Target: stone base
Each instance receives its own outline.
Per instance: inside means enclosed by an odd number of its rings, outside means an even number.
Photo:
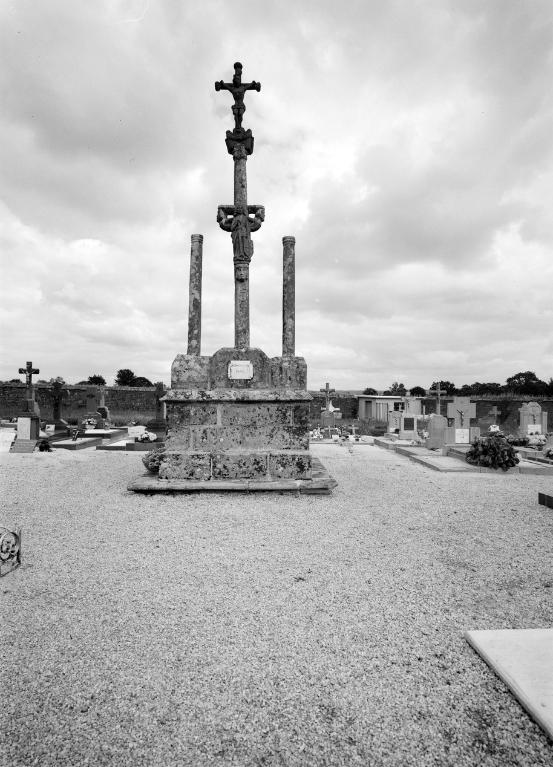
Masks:
[[[331,476],[318,458],[310,456],[311,474],[310,479],[271,478],[267,475],[254,478],[217,478],[208,479],[194,478],[186,479],[181,477],[163,479],[158,476],[149,473],[138,478],[128,485],[128,490],[146,493],[171,492],[198,492],[213,491],[218,492],[229,491],[248,492],[263,491],[292,492],[304,494],[316,494],[329,495],[332,489],[337,486],[336,480]],[[199,459],[198,463],[199,473],[205,469],[206,464]]]
[[[17,437],[21,440],[33,440],[37,441],[40,437],[40,420],[38,416],[34,415],[23,415],[18,417],[17,426]]]
[[[276,450],[269,451],[261,450],[230,450],[218,453],[200,452],[185,452],[166,450],[159,472],[159,480],[176,479],[207,481],[212,480],[258,480],[265,481],[286,479],[311,480],[311,455],[308,450],[302,451]]]

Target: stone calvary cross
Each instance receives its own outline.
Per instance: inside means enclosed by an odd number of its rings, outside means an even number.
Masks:
[[[246,166],[247,156],[253,153],[254,140],[251,130],[242,128],[242,119],[245,111],[244,96],[247,90],[260,91],[261,86],[259,82],[241,83],[242,64],[238,62],[234,64],[235,73],[231,84],[220,81],[215,82],[215,91],[228,90],[234,97],[233,111],[235,122],[235,130],[226,132],[226,146],[234,161],[234,205],[219,205],[217,213],[217,221],[221,229],[230,232],[233,248],[235,295],[235,348],[246,348],[250,346],[249,277],[249,266],[254,250],[251,234],[260,228],[265,218],[264,206],[247,204],[247,177]]]

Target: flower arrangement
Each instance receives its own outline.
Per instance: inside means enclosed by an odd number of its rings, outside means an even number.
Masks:
[[[529,441],[529,437],[520,437],[509,434],[506,438],[509,444],[513,446],[518,446],[523,447],[528,446]]]
[[[507,439],[502,432],[492,432],[484,436],[475,438],[469,450],[466,455],[466,461],[471,464],[486,467],[496,470],[500,468],[504,471],[519,464],[519,458],[513,446]]]
[[[154,442],[157,440],[157,434],[153,432],[146,431],[137,437],[136,441],[139,442],[143,443]]]
[[[532,447],[541,450],[545,444],[547,440],[546,436],[540,433],[536,432],[537,433],[530,433],[528,439],[528,443],[529,447]]]

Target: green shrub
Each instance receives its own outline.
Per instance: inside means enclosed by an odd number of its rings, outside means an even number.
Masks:
[[[372,436],[381,436],[387,432],[387,423],[383,421],[379,421],[372,418],[369,422],[369,434]]]
[[[466,461],[471,464],[493,469],[496,470],[500,468],[504,471],[519,464],[519,458],[514,448],[500,431],[483,436],[475,438],[469,450],[466,455]]]

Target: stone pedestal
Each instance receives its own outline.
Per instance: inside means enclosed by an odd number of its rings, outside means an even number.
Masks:
[[[235,389],[215,389],[210,391],[192,390],[169,391],[166,397],[169,432],[166,442],[166,452],[159,471],[159,479],[195,479],[205,481],[223,479],[311,479],[311,469],[308,438],[308,424],[310,395],[305,391],[287,390],[251,389],[246,391]]]
[[[259,349],[222,348],[210,357],[196,357],[192,355],[178,355],[172,367],[172,386],[163,399],[166,405],[168,433],[158,475],[147,479],[141,478],[130,484],[129,489],[148,492],[175,489],[206,489],[297,490],[304,492],[327,492],[337,483],[328,475],[322,477],[319,466],[314,477],[312,456],[309,451],[309,404],[312,398],[305,388],[306,365],[302,358],[269,358]],[[289,387],[280,387],[284,370],[287,374]]]
[[[33,414],[19,416],[17,422],[17,440],[38,440],[40,435],[40,420],[38,416]]]

